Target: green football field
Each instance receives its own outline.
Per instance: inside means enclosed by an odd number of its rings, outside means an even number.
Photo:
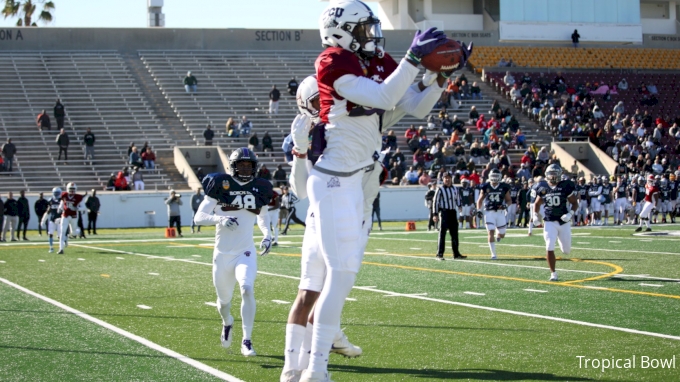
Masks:
[[[363,356],[351,360],[332,354],[329,367],[334,381],[548,380],[569,381],[602,380],[652,381],[680,381],[680,326],[680,234],[680,226],[654,226],[654,236],[634,236],[631,227],[574,228],[572,253],[557,261],[560,282],[549,282],[541,229],[528,238],[525,230],[508,230],[508,237],[497,246],[500,260],[490,261],[485,230],[461,230],[461,250],[469,259],[452,261],[450,247],[444,262],[434,260],[437,233],[424,231],[420,221],[416,232],[405,232],[403,223],[386,223],[385,230],[373,232],[357,282],[345,305],[342,322],[350,341],[363,348]],[[0,244],[0,381],[104,381],[111,380],[180,381],[209,380],[278,381],[282,366],[286,318],[297,291],[303,230],[296,226],[287,237],[282,235],[270,255],[258,259],[259,274],[255,286],[257,313],[252,342],[259,356],[247,359],[240,354],[240,298],[236,292],[232,309],[236,327],[232,349],[224,350],[220,344],[221,321],[214,303],[216,298],[210,275],[214,229],[172,240],[163,238],[162,229],[101,230],[99,235],[71,241],[65,255],[49,254],[45,237],[29,232],[29,242]]]

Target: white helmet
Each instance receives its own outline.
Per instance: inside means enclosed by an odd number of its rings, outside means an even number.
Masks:
[[[496,185],[500,183],[502,179],[502,173],[497,169],[492,169],[489,174],[489,180],[492,185]]]
[[[77,190],[77,187],[75,183],[73,182],[69,182],[67,185],[67,192],[71,195],[75,194]]]
[[[54,187],[52,190],[52,194],[55,199],[60,199],[62,194],[62,192],[61,188],[57,187]]]
[[[550,183],[554,184],[558,184],[562,176],[563,172],[563,171],[560,166],[556,164],[552,164],[546,169],[545,173],[545,177]]]
[[[312,103],[314,99],[319,97],[318,82],[315,74],[307,77],[299,84],[296,95],[297,105],[301,113],[306,115],[312,119],[316,123],[319,116],[319,110],[314,107]]]
[[[320,35],[323,47],[339,47],[362,55],[369,58],[377,54],[382,55],[382,45],[383,37],[380,25],[380,21],[366,4],[358,0],[338,0],[332,2],[324,11],[319,20]]]

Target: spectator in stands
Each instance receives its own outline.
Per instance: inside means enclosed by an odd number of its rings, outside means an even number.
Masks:
[[[141,156],[139,155],[137,147],[136,146],[132,148],[132,152],[130,153],[129,160],[130,165],[134,167],[143,167],[143,163],[141,159]]]
[[[521,81],[521,85],[527,84],[527,85],[531,86],[533,80],[532,79],[532,78],[528,72],[527,72],[522,76]]]
[[[293,78],[288,82],[287,87],[288,94],[294,97],[296,96],[297,90],[299,85],[295,77],[291,77]]]
[[[419,174],[415,171],[413,166],[410,166],[408,171],[405,173],[404,178],[407,180],[408,184],[413,185],[418,183],[419,178]]]
[[[537,158],[537,163],[540,164],[547,164],[550,158],[550,154],[547,146],[543,146],[538,153]]]
[[[258,171],[257,172],[257,177],[262,178],[266,180],[271,181],[272,179],[272,175],[270,171],[265,164],[262,164],[262,165]]]
[[[94,134],[92,133],[90,128],[87,128],[86,134],[83,136],[83,140],[85,144],[85,158],[87,161],[88,157],[91,161],[94,160],[94,146],[96,139]]]
[[[480,115],[476,123],[476,126],[477,130],[483,134],[484,134],[488,127],[488,123],[485,119],[485,115],[481,114],[483,115]]]
[[[520,169],[515,176],[519,179],[523,179],[522,178],[527,180],[531,177],[531,173],[529,170],[529,164],[525,163],[520,164]]]
[[[514,77],[511,73],[510,71],[507,71],[505,76],[503,77],[503,81],[506,86],[511,87],[516,84],[514,83],[516,82]]]
[[[143,191],[145,189],[145,185],[142,173],[140,167],[135,166],[133,169],[131,176],[132,182],[134,186],[134,190],[136,191],[141,190]]]
[[[124,171],[119,171],[117,175],[116,176],[114,183],[114,190],[117,191],[126,191],[129,189],[129,185],[127,179],[126,179]]]
[[[595,105],[593,108],[593,118],[596,119],[601,119],[605,117],[604,113],[603,113],[598,105]]]
[[[147,147],[146,151],[141,154],[141,156],[144,166],[144,168],[151,170],[155,169],[155,161],[156,157],[154,153],[151,148],[152,147]]]
[[[472,105],[470,110],[469,115],[468,113],[469,119],[468,124],[476,124],[478,119],[480,118],[480,114],[479,113],[476,109],[476,106]]]
[[[507,67],[507,60],[506,62],[505,58],[501,57],[501,58],[497,65],[499,67]]]
[[[225,125],[227,137],[238,137],[239,135],[239,131],[236,124],[233,119],[234,118],[229,118],[226,123]]]
[[[649,83],[647,86],[647,90],[648,90],[650,94],[658,94],[658,90],[656,86],[652,83]]]
[[[133,142],[131,142],[127,150],[126,156],[129,157],[132,152],[133,147],[135,147],[135,143]]]
[[[619,101],[615,107],[613,109],[613,114],[615,115],[617,114],[624,115],[625,109],[623,102],[624,101]]]
[[[205,146],[212,146],[212,141],[214,137],[215,134],[213,130],[212,132],[211,126],[209,123],[203,133],[203,136],[205,140]]]
[[[628,89],[629,86],[627,81],[624,77],[618,84],[618,90],[628,90]]]
[[[273,151],[273,141],[270,135],[269,136],[269,132],[265,132],[263,137],[262,140],[262,148],[264,152],[269,152]]]
[[[177,229],[178,236],[182,238],[181,229],[181,217],[180,206],[183,204],[181,200],[181,195],[177,194],[174,190],[170,190],[170,196],[164,201],[167,206],[169,220],[168,224],[168,228],[172,228],[174,224]]]
[[[17,240],[14,235],[19,236],[16,233],[19,217],[19,206],[17,201],[13,197],[13,193],[9,192],[8,197],[4,202],[4,220],[1,237],[3,242],[7,242],[7,231],[10,230],[10,237],[12,242],[18,241]]]
[[[577,30],[578,29],[575,29],[571,36],[572,41],[573,45],[574,48],[578,48],[579,43],[580,35]]]
[[[197,86],[198,82],[195,76],[193,76],[191,71],[188,71],[186,76],[183,81],[185,88],[186,93],[196,93],[197,91]]]
[[[418,184],[422,186],[427,186],[432,182],[432,178],[430,176],[427,171],[421,170],[420,176],[419,176],[418,180]]]
[[[255,151],[259,151],[260,147],[259,137],[257,136],[257,132],[254,132],[249,139],[248,144],[248,148],[251,150]]]
[[[53,109],[53,113],[56,120],[58,129],[62,129],[64,126],[65,113],[65,109],[63,105],[60,101],[60,99],[57,99],[55,105]]]
[[[40,114],[37,117],[36,121],[38,128],[39,126],[40,131],[43,131],[44,129],[51,130],[51,123],[49,115],[47,114],[45,110],[42,110]]]
[[[273,178],[276,182],[276,187],[281,187],[287,185],[287,175],[281,164],[278,164],[276,170],[274,173]]]
[[[470,88],[470,93],[473,100],[477,99],[481,100],[482,98],[481,90],[477,83],[478,82],[473,82],[471,87]]]
[[[104,190],[109,191],[115,191],[116,189],[115,182],[116,184],[116,175],[115,173],[111,173],[110,177],[104,189]]]
[[[2,147],[1,151],[5,163],[4,168],[5,166],[6,171],[11,172],[13,168],[14,157],[16,153],[16,146],[12,142],[11,138],[8,138],[6,143]]]
[[[61,129],[55,141],[58,144],[59,148],[59,155],[58,160],[61,160],[62,151],[64,154],[64,160],[66,161],[68,160],[68,156],[67,152],[69,144],[70,144],[70,140],[67,134],[64,129]]]
[[[522,148],[525,149],[526,147],[526,138],[524,134],[522,133],[521,129],[518,129],[515,135],[515,141],[517,146]]]
[[[471,88],[467,81],[463,80],[461,82],[460,91],[460,95],[461,99],[470,99],[471,95]]]
[[[1,154],[0,156],[0,172],[4,172],[5,170],[5,165],[4,160]]]
[[[277,90],[276,85],[272,85],[272,89],[269,93],[269,114],[278,114],[279,105],[280,93],[278,89]]]
[[[451,104],[451,98],[458,100],[460,99],[460,88],[458,82],[454,80],[449,79],[448,81],[448,85],[446,90],[446,94],[445,101],[446,99],[446,104]]]
[[[245,115],[241,117],[243,118],[242,119],[238,126],[239,130],[239,134],[245,136],[250,135],[253,126],[252,125],[251,121],[249,121],[247,117]]]

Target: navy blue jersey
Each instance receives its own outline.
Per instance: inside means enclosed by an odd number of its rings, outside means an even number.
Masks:
[[[678,186],[680,185],[680,181],[676,180],[677,181],[669,181],[670,195],[670,200],[676,200],[678,197]]]
[[[47,212],[49,221],[53,222],[57,219],[61,217],[61,213],[57,212],[59,211],[59,207],[61,203],[61,199],[58,199],[52,198],[48,200],[48,210]]]
[[[259,214],[261,208],[268,205],[271,201],[273,194],[273,188],[270,182],[261,178],[256,178],[247,183],[242,184],[235,180],[231,175],[222,173],[212,173],[203,178],[202,185],[206,195],[217,200],[223,211],[245,209],[254,213]]]
[[[458,191],[459,191],[460,202],[462,206],[468,206],[473,204],[474,202],[474,197],[475,191],[473,188],[469,187],[460,187]]]
[[[634,201],[638,202],[638,203],[643,201],[645,197],[646,193],[646,189],[645,184],[638,184],[637,187],[637,191],[636,200]]]
[[[609,204],[612,202],[611,197],[611,193],[613,188],[611,184],[606,184],[608,185],[602,185],[602,195],[603,195],[605,200],[604,200],[603,204]]]
[[[589,187],[588,191],[591,198],[593,198],[597,199],[600,194],[601,196],[602,192],[602,186],[598,184],[590,184]]]
[[[670,199],[670,191],[671,193],[670,187],[666,186],[667,187],[660,187],[660,191],[661,201],[669,201]]]
[[[521,188],[517,186],[513,185],[510,190],[510,196],[513,204],[515,204],[519,201],[517,200],[518,198],[519,192]]]
[[[505,202],[505,198],[506,194],[510,191],[510,186],[506,183],[500,183],[494,188],[490,182],[482,184],[482,190],[485,194],[484,207],[485,210],[499,210],[504,208]]]
[[[545,206],[545,221],[555,221],[564,224],[561,217],[569,212],[567,206],[569,197],[575,194],[576,190],[574,183],[570,180],[562,180],[555,187],[549,186],[545,188],[541,188],[538,195],[541,197]]]
[[[614,189],[616,196],[617,199],[624,198],[628,197],[627,196],[627,187],[625,183],[622,183],[619,187],[619,185],[614,186]]]
[[[544,180],[541,181],[533,184],[531,187],[529,194],[530,195],[529,200],[530,203],[535,203],[537,195],[541,189],[548,187],[548,183]]]
[[[586,185],[576,185],[576,191],[579,199],[582,200],[588,200],[588,193],[589,187]]]

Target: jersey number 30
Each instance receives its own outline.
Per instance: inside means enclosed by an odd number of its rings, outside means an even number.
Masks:
[[[239,195],[241,196],[236,196],[232,202],[232,204],[237,205],[239,208],[244,209],[242,208],[249,209],[257,209],[255,197],[252,195]]]
[[[560,202],[560,197],[557,195],[554,195],[550,196],[546,196],[545,201],[546,205],[549,207],[555,207],[559,206]]]

